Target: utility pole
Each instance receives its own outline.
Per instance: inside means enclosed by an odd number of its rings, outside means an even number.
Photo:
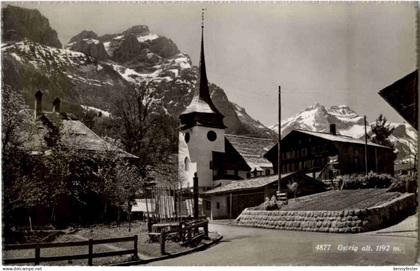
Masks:
[[[364,122],[365,138],[364,158],[365,160],[365,174],[367,177],[368,173],[368,169],[367,152],[367,126],[366,115],[364,115]]]
[[[194,173],[193,182],[193,194],[194,212],[194,219],[197,220],[199,215],[199,209],[198,211],[199,205],[199,194],[198,181],[197,172]]]
[[[277,171],[278,169],[278,193],[280,193],[281,189],[281,183],[280,185],[281,179],[281,136],[281,86],[279,86],[278,89],[278,163],[277,167],[278,165]]]

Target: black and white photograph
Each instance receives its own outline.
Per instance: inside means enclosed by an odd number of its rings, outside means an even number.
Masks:
[[[205,1],[157,2],[1,1],[1,166],[2,270],[40,270],[58,266],[90,267],[95,266],[126,268],[149,266],[275,266],[382,266],[392,270],[416,270],[420,260],[418,252],[418,70],[417,66],[418,2],[247,2]]]

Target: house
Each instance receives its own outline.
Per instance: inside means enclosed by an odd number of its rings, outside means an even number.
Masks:
[[[329,179],[337,175],[360,173],[365,172],[365,141],[363,140],[337,134],[334,123],[330,127],[330,133],[306,131],[304,130],[293,130],[281,140],[281,153],[282,157],[281,169],[282,173],[301,171],[309,173],[318,173],[321,179]],[[394,174],[394,161],[396,156],[392,148],[370,142],[367,142],[367,170],[372,172]],[[278,163],[277,144],[265,154],[265,157],[275,165]]]
[[[230,182],[230,183],[226,185],[217,187],[205,192],[204,195],[210,198],[211,205],[210,210],[206,210],[206,214],[212,219],[236,218],[245,208],[256,206],[264,202],[266,197],[270,198],[275,195],[278,187],[278,176],[263,176],[246,180]],[[300,172],[292,172],[290,173],[282,174],[280,183],[287,184],[297,183],[299,188],[297,195],[300,196],[326,191],[324,184]],[[292,191],[288,190],[289,196],[293,197]]]
[[[138,159],[138,157],[123,150],[100,137],[72,114],[61,111],[61,102],[59,98],[54,99],[50,112],[42,109],[43,94],[40,90],[35,93],[34,119],[34,131],[27,131],[29,135],[29,140],[23,144],[23,148],[34,158],[51,155],[54,148],[61,145],[65,153],[77,158],[73,164],[79,164],[83,161],[90,165],[94,172],[98,167],[99,163],[103,163],[102,159],[98,160],[95,155],[100,154],[112,160],[119,158],[134,164]],[[73,195],[62,196],[59,203],[51,210],[52,206],[36,206],[25,211],[32,215],[34,224],[42,224],[49,223],[54,220],[61,225],[76,221],[82,222],[96,221],[102,218],[104,208],[109,200],[98,193],[90,190],[78,195],[83,203],[78,202]],[[112,213],[111,208],[107,208],[107,215]],[[33,159],[35,164],[37,159]],[[26,170],[32,170],[31,167]]]
[[[138,157],[127,152],[108,142],[96,134],[72,114],[61,111],[61,100],[57,97],[53,102],[51,111],[44,111],[42,107],[42,102],[43,94],[39,89],[35,95],[34,121],[37,129],[36,133],[33,133],[31,140],[27,142],[25,148],[31,151],[33,155],[48,153],[49,149],[59,140],[62,145],[66,147],[81,151],[93,153],[109,153],[118,157],[135,161]]]

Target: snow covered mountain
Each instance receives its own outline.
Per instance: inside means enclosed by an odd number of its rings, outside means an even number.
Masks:
[[[191,101],[197,80],[198,70],[192,63],[189,56],[181,52],[173,41],[163,36],[153,33],[144,25],[136,25],[120,33],[99,36],[92,31],[83,31],[75,36],[61,50],[61,45],[53,46],[48,42],[23,35],[29,31],[20,31],[21,34],[4,40],[2,45],[3,83],[22,93],[29,106],[33,105],[34,89],[42,89],[45,93],[45,105],[49,105],[58,95],[62,101],[62,110],[79,115],[86,109],[91,109],[106,115],[112,114],[113,102],[135,85],[147,81],[153,86],[155,107],[174,117],[174,122]],[[230,102],[223,89],[210,83],[210,92],[215,105],[224,115],[228,133],[264,137],[272,136],[274,134],[271,130],[252,118],[240,107]],[[8,10],[9,17],[25,14],[25,18],[33,18],[32,13],[41,15],[44,28],[50,30],[48,20],[35,10],[13,7],[9,5],[2,10]],[[3,32],[15,33],[15,28],[22,28],[16,22]],[[24,24],[34,28],[40,19],[34,21],[26,20]]]
[[[332,106],[328,108],[318,103],[316,103],[297,114],[281,122],[281,132],[283,137],[289,133],[292,129],[300,129],[323,132],[329,132],[329,127],[332,123],[336,124],[336,130],[338,134],[349,136],[356,138],[364,138],[364,123],[363,116],[359,115],[348,106],[346,105]],[[390,123],[395,129],[390,139],[398,151],[397,160],[401,161],[411,158],[412,159],[417,151],[417,131],[407,123]],[[371,126],[375,121],[368,123],[367,130],[368,135],[371,135]],[[273,131],[278,132],[278,126],[277,124],[270,127]]]

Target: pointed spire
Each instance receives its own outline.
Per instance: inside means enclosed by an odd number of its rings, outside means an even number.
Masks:
[[[196,123],[198,120],[196,117],[191,118],[184,116],[192,113],[201,114],[205,113],[208,116],[201,116],[199,117],[199,122],[214,127],[225,127],[223,123],[223,116],[213,103],[211,99],[208,82],[206,71],[205,59],[204,46],[204,13],[205,9],[202,9],[201,32],[201,48],[199,66],[199,70],[198,79],[195,90],[193,98],[190,104],[186,109],[180,116],[182,123],[188,122],[191,127],[191,122]]]
[[[198,83],[199,90],[199,98],[200,98],[209,104],[212,109],[214,110],[214,106],[211,101],[209,92],[208,81],[206,71],[205,59],[204,48],[204,10],[206,9],[202,9],[202,14],[201,35],[201,50],[200,54],[199,71],[199,85]]]
[[[205,57],[204,48],[204,13],[205,9],[202,9],[201,35],[201,47],[199,67],[199,73],[198,77],[197,88],[195,92],[193,100],[200,100],[206,102],[215,113],[220,114],[222,114],[218,110],[214,105],[211,99],[206,71]]]

